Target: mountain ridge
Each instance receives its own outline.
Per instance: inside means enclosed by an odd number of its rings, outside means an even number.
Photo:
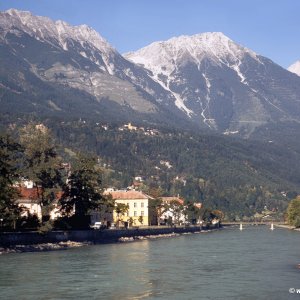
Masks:
[[[185,111],[188,116],[192,115],[201,119],[207,126],[224,132],[245,131],[251,134],[257,127],[272,121],[299,119],[294,111],[299,111],[298,99],[300,91],[297,87],[300,82],[295,76],[270,60],[257,54],[251,50],[237,44],[221,33],[204,33],[191,36],[183,36],[172,38],[166,41],[155,42],[139,50],[125,54],[125,57],[138,64],[142,65],[152,73],[152,77],[172,92],[176,93],[179,99],[177,106]],[[294,106],[293,110],[285,104],[289,101],[288,106]]]
[[[120,106],[120,111],[129,122],[133,111],[144,115],[135,119],[145,118],[148,113],[150,119],[165,118],[171,118],[163,112],[164,108],[158,101],[162,98],[168,102],[169,94],[149,78],[145,70],[126,60],[97,33],[86,25],[72,26],[62,21],[54,21],[45,17],[37,17],[28,12],[22,12],[14,10],[6,12],[1,12],[1,35],[3,51],[14,60],[21,60],[24,68],[22,73],[36,76],[45,83],[50,83],[61,89],[67,86],[71,89],[78,89],[95,97],[95,101],[102,105],[104,100],[115,102]],[[11,85],[20,85],[13,74]],[[60,108],[62,103],[56,103],[52,107]],[[174,111],[174,115],[180,119],[180,112]],[[11,72],[15,72],[17,67],[15,65]],[[89,36],[94,38],[91,44]],[[6,64],[9,71],[9,61]],[[162,112],[161,116],[154,115]],[[21,77],[18,81],[24,82]],[[7,78],[7,74],[2,75]],[[102,107],[98,107],[100,112]],[[37,55],[33,55],[36,51]]]
[[[2,88],[1,100],[5,111],[10,112],[13,106],[17,105],[20,111],[34,111],[39,106],[39,111],[54,114],[76,112],[76,116],[111,119],[120,119],[127,121],[153,122],[158,124],[162,122],[171,126],[202,128],[226,134],[236,134],[248,138],[259,127],[278,122],[300,122],[300,78],[253,51],[236,43],[220,32],[205,33],[188,36],[173,37],[167,41],[155,42],[139,50],[123,56],[94,30],[86,25],[72,26],[63,21],[54,21],[46,17],[37,17],[30,13],[12,9],[1,13],[0,28],[0,49],[6,56],[1,57],[1,64],[6,67],[0,72]],[[72,105],[77,108],[68,110]],[[25,96],[26,100],[20,100]]]

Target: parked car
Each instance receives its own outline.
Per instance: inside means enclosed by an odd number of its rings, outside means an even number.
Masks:
[[[94,229],[98,229],[102,228],[102,226],[101,222],[95,222],[94,224],[90,226],[90,227]]]
[[[116,229],[116,227],[115,223],[111,223],[110,227],[108,228],[111,229]]]

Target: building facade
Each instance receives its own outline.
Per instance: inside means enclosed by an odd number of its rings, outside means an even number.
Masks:
[[[39,199],[37,191],[38,190],[34,187],[26,187],[31,185],[21,185],[18,189],[18,190],[20,197],[15,201],[22,210],[21,216],[27,217],[30,215],[36,215],[39,220],[43,219],[42,218],[42,213],[41,206],[39,203]],[[53,206],[52,210],[49,212],[49,216],[51,220],[54,220],[61,216],[61,213],[59,207],[57,203],[56,202]],[[58,197],[61,195],[59,194],[56,196]]]
[[[183,224],[187,221],[187,217],[184,213],[185,209],[184,202],[184,200],[178,197],[161,197],[162,203],[162,211],[160,215],[160,223],[163,224],[167,223],[179,225],[179,224]]]
[[[143,193],[139,191],[131,190],[119,190],[109,192],[115,201],[115,208],[118,204],[122,204],[128,208],[124,211],[120,212],[116,208],[113,212],[113,219],[115,223],[120,225],[120,226],[128,224],[130,226],[143,226],[156,225],[157,221],[156,212],[155,208],[150,203],[154,200],[150,196]]]

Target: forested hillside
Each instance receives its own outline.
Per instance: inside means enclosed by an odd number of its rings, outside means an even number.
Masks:
[[[90,123],[84,121],[55,123],[50,120],[48,125],[67,152],[72,154],[73,149],[96,153],[103,168],[103,182],[105,186],[113,186],[119,188],[123,188],[132,184],[137,175],[145,180],[138,187],[147,190],[152,187],[161,187],[165,195],[175,195],[179,194],[187,200],[204,202],[206,206],[223,210],[232,218],[240,215],[251,216],[256,212],[267,208],[274,211],[286,209],[287,200],[298,192],[300,180],[300,156],[297,152],[272,142],[253,141],[236,139],[225,136],[199,134],[191,131],[174,131],[161,128],[138,128],[133,130],[115,125],[107,127],[100,124]]]

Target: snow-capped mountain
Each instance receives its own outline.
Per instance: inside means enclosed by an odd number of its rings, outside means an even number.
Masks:
[[[288,68],[289,71],[294,73],[298,75],[299,77],[300,75],[300,60],[297,61],[290,66]]]
[[[136,121],[174,126],[213,129],[227,134],[239,133],[244,136],[252,133],[256,128],[271,123],[290,121],[300,122],[300,77],[282,68],[271,61],[237,44],[221,33],[205,33],[192,36],[182,36],[173,38],[167,41],[156,42],[142,49],[123,56],[93,29],[85,25],[72,26],[62,21],[54,21],[48,18],[35,16],[28,12],[11,9],[5,12],[0,12],[0,89],[1,113],[11,114],[35,114],[49,116],[85,117],[109,121]]]
[[[64,111],[67,100],[61,100],[62,96],[56,97],[58,93],[65,94],[60,88],[71,88],[70,94],[77,94],[69,101],[74,101],[78,94],[74,89],[78,90],[82,93],[87,93],[88,97],[82,95],[78,101],[83,102],[85,98],[93,97],[95,101],[86,101],[79,106],[90,104],[94,107],[91,114],[102,115],[114,110],[112,114],[116,115],[115,110],[119,110],[122,118],[122,111],[129,119],[134,118],[134,112],[149,115],[143,118],[151,118],[157,114],[161,114],[168,119],[164,112],[166,104],[173,112],[172,118],[176,117],[184,119],[184,115],[176,109],[172,95],[164,89],[149,76],[147,71],[122,57],[109,43],[94,30],[86,25],[72,26],[62,21],[54,21],[46,17],[35,16],[28,12],[13,9],[0,13],[0,45],[3,52],[2,61],[4,77],[10,72],[15,75],[9,76],[10,84],[2,84],[11,93],[11,84],[21,93],[25,93],[38,87],[36,81],[41,79],[43,85],[51,83],[51,87],[43,87],[42,92],[53,89],[59,89],[61,92],[54,92],[55,97],[43,96],[40,100],[31,102],[27,110],[34,109],[44,101],[43,107],[55,111]],[[41,91],[33,93],[40,95]]]
[[[26,33],[37,40],[51,44],[53,47],[67,51],[73,47],[75,42],[79,43],[82,47],[81,55],[87,57],[88,53],[85,53],[84,48],[90,48],[91,50],[90,56],[95,63],[100,66],[102,70],[106,71],[111,74],[113,74],[113,65],[110,64],[110,57],[117,52],[111,45],[94,30],[86,25],[72,26],[64,22],[59,20],[55,22],[49,18],[40,16],[35,16],[27,11],[22,11],[11,9],[1,14],[0,24],[1,28],[0,36],[3,40],[8,33],[14,33],[17,35],[21,35],[22,33]],[[101,58],[94,52],[100,51],[102,56]]]
[[[180,36],[166,41],[156,42],[135,52],[127,53],[125,57],[149,70],[153,79],[164,88],[172,93],[176,99],[175,104],[191,118],[204,123],[207,127],[216,129],[227,133],[241,131],[245,133],[250,133],[257,127],[272,121],[281,121],[295,119],[299,120],[300,107],[299,102],[300,94],[299,79],[268,59],[259,55],[248,49],[237,44],[220,32],[198,34],[193,36]]]

